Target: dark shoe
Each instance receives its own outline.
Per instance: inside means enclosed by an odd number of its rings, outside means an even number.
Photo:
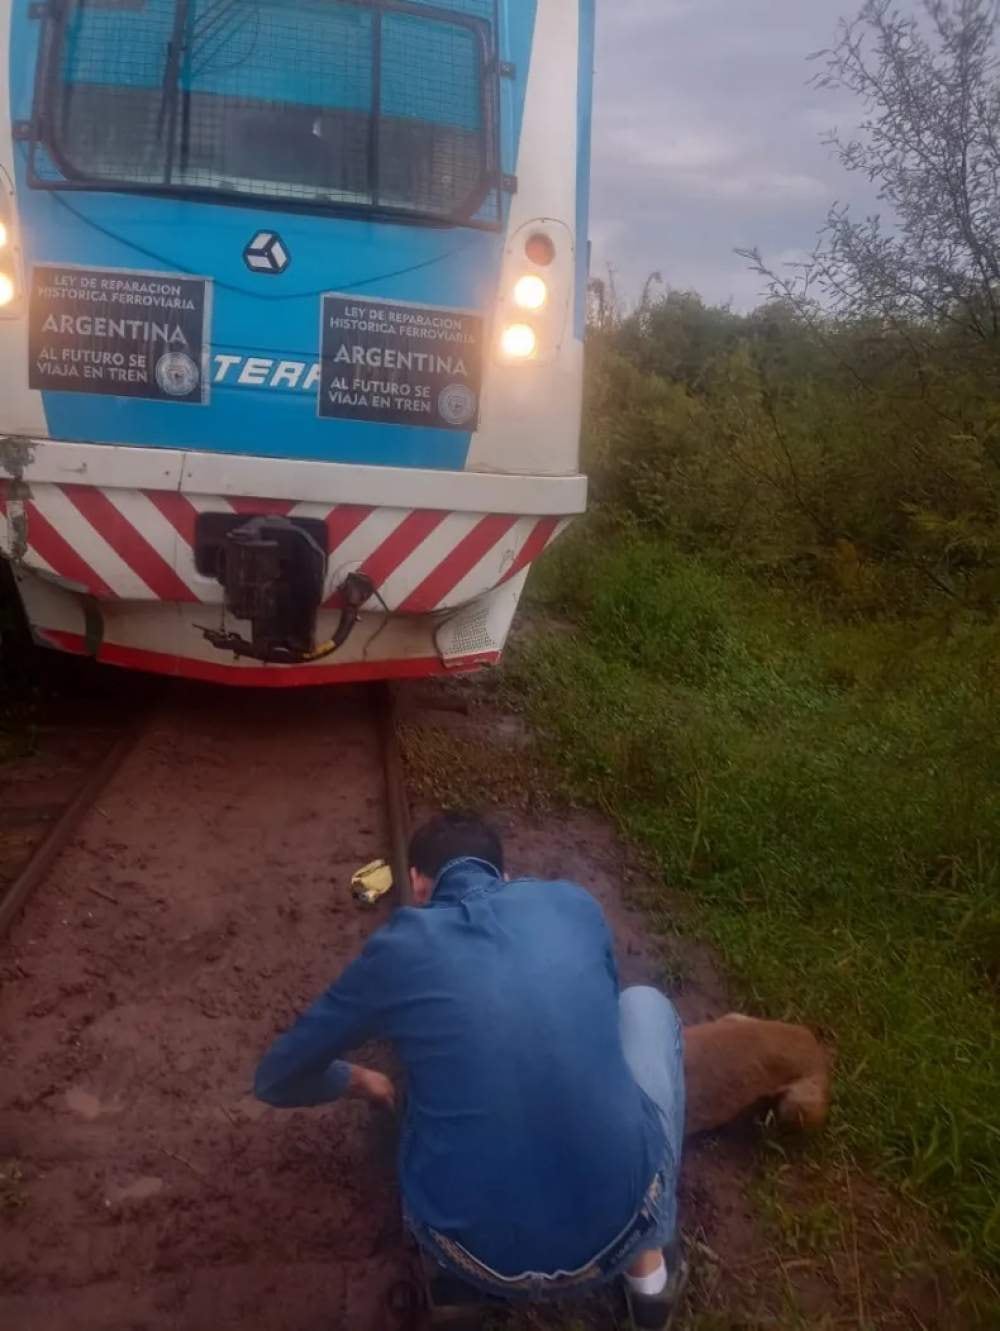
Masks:
[[[637,1331],[668,1331],[672,1325],[687,1285],[689,1270],[687,1261],[679,1254],[668,1256],[668,1283],[660,1294],[653,1296],[640,1295],[632,1291],[626,1282],[625,1290],[633,1327]]]

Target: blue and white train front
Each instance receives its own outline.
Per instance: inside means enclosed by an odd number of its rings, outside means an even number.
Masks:
[[[530,565],[586,501],[578,454],[582,387],[593,0],[0,0],[0,31],[6,44],[0,102],[0,552],[9,560],[38,640],[124,666],[238,683],[289,684],[427,674],[497,661]]]

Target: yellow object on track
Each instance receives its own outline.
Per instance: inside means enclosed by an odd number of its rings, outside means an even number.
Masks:
[[[366,905],[374,905],[392,890],[394,884],[392,870],[385,860],[377,860],[354,873],[351,882],[352,894],[359,903]]]

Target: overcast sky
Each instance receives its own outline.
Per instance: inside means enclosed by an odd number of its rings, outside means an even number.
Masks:
[[[815,68],[805,57],[831,44],[838,16],[854,14],[861,0],[605,0],[598,5],[597,86],[594,133],[593,272],[602,275],[609,260],[617,268],[622,293],[634,299],[648,273],[659,268],[670,286],[697,289],[710,301],[732,300],[739,309],[758,304],[760,281],[733,252],[735,247],[759,245],[771,259],[781,259],[811,245],[829,202],[851,199],[864,211],[871,201],[864,181],[845,174],[820,141],[820,133],[835,126],[850,129],[857,120],[858,109],[844,96],[807,87]]]

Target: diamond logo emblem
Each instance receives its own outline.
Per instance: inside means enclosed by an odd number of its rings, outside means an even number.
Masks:
[[[256,233],[246,247],[243,253],[244,262],[252,272],[270,275],[276,275],[284,272],[290,264],[291,257],[287,248],[277,232],[263,230]]]

